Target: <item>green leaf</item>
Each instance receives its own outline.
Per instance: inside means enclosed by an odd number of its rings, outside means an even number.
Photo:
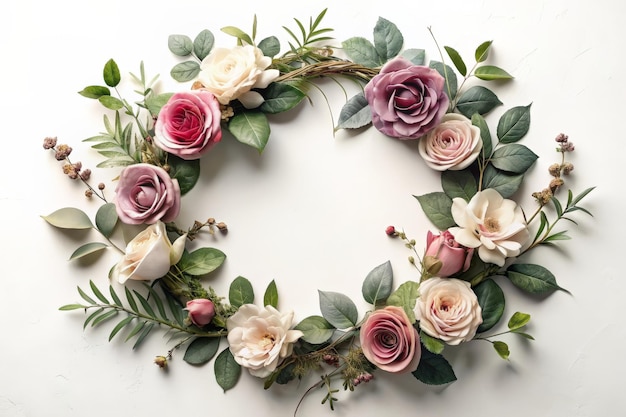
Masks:
[[[384,63],[373,44],[368,40],[362,37],[353,37],[342,42],[342,47],[347,56],[354,62],[363,66],[372,68],[376,68]]]
[[[306,96],[304,92],[288,83],[282,82],[273,82],[265,89],[261,93],[265,100],[259,109],[264,113],[275,114],[287,111],[298,105]]]
[[[387,299],[387,305],[402,307],[412,323],[416,321],[414,310],[417,298],[419,294],[419,283],[412,281],[406,281],[399,286]]]
[[[198,62],[194,61],[185,61],[175,65],[170,72],[171,77],[176,81],[181,82],[185,82],[193,80],[199,74],[200,70],[200,66]]]
[[[340,293],[325,291],[318,291],[319,297],[320,309],[324,318],[335,327],[339,329],[345,329],[356,325],[358,317],[358,312],[355,304],[346,296]]]
[[[154,289],[153,285],[149,285],[143,282],[145,288],[150,292],[149,297],[153,302],[157,309],[161,318],[165,321],[169,321],[160,294]]]
[[[98,299],[105,304],[109,304],[108,300],[97,287],[95,283],[94,282],[90,280],[89,282],[91,290]]]
[[[94,86],[86,86],[83,90],[79,91],[79,94],[85,97],[93,99],[98,99],[103,96],[110,96],[110,88],[103,86],[92,85]]]
[[[190,191],[196,184],[200,175],[200,159],[190,160],[185,160],[174,155],[170,154],[168,157],[168,162],[170,166],[170,172],[169,170],[170,177],[177,180],[181,191],[181,195],[184,195]]]
[[[463,77],[467,74],[467,69],[466,65],[458,52],[453,48],[448,46],[444,46],[444,48],[452,61],[456,68]]]
[[[496,351],[501,358],[507,360],[509,359],[510,352],[507,344],[501,341],[495,341],[494,343],[493,341],[493,346]]]
[[[85,329],[89,323],[104,311],[104,308],[101,307],[97,309],[86,318],[83,324],[83,329]]]
[[[107,238],[111,236],[118,221],[118,217],[115,204],[113,203],[106,203],[98,209],[95,219],[96,226],[103,236],[107,237]]]
[[[497,324],[503,315],[505,307],[505,296],[500,286],[492,279],[488,279],[483,281],[473,289],[478,299],[478,302],[481,308],[483,323],[478,327],[477,332],[480,333],[487,331]]]
[[[495,80],[509,80],[515,78],[504,70],[496,66],[490,65],[484,65],[479,67],[474,71],[474,75],[479,79],[488,81]]]
[[[258,43],[258,48],[263,52],[264,56],[273,57],[279,54],[280,50],[280,43],[278,39],[274,35],[269,37],[265,38]]]
[[[74,260],[106,249],[109,245],[99,242],[93,242],[82,245],[73,252],[68,260]]]
[[[237,114],[231,118],[228,124],[228,129],[237,140],[256,149],[261,153],[268,142],[270,134],[270,126],[266,116],[261,111],[245,111]]]
[[[341,110],[336,130],[341,129],[353,129],[365,126],[371,123],[372,119],[371,111],[363,92],[360,92],[348,100]]]
[[[516,174],[524,174],[534,163],[538,157],[537,155],[524,145],[514,143],[497,148],[491,157],[491,162],[495,168]]]
[[[144,310],[150,317],[155,318],[157,317],[154,311],[150,305],[147,299],[137,291],[136,290],[132,290],[135,296],[140,302]]]
[[[429,385],[440,385],[452,382],[457,379],[452,368],[446,359],[442,355],[432,353],[424,348],[422,351],[422,355],[417,370],[412,372],[413,376],[422,382]]]
[[[201,61],[207,56],[208,56],[212,49],[214,44],[214,36],[211,31],[205,29],[200,32],[196,37],[193,42],[193,51],[197,58]]]
[[[487,59],[489,50],[493,41],[489,40],[491,41],[486,41],[479,45],[476,50],[475,53],[475,59],[477,63],[483,62]]]
[[[80,309],[84,309],[88,308],[88,306],[81,304],[68,304],[60,307],[59,308],[60,311],[70,311]]]
[[[168,49],[175,55],[183,57],[191,55],[194,49],[194,45],[190,37],[186,35],[178,34],[173,34],[168,37]]]
[[[402,35],[395,24],[379,16],[379,18],[373,32],[374,45],[382,64],[398,55],[403,46],[404,40]]]
[[[497,127],[497,136],[501,143],[505,144],[510,143],[517,142],[527,134],[530,126],[530,109],[531,105],[526,106],[519,106],[511,108],[504,113],[499,120]]]
[[[496,169],[490,163],[486,168],[483,175],[483,189],[492,188],[499,192],[504,198],[509,198],[518,190],[521,185],[523,178],[523,174],[512,174]]]
[[[448,96],[450,100],[454,99],[457,93],[458,89],[458,83],[456,74],[450,66],[446,65],[441,62],[437,61],[430,61],[429,66],[437,71],[440,75],[446,79],[445,90],[446,95]]]
[[[164,295],[170,311],[174,317],[175,321],[177,322],[179,326],[184,326],[184,319],[186,318],[187,314],[182,303],[168,291],[163,291]]]
[[[405,58],[415,65],[424,65],[425,61],[425,49],[405,49],[400,55]]]
[[[145,100],[145,105],[148,110],[153,117],[158,115],[161,109],[169,100],[172,97],[173,93],[164,93],[156,95],[154,94],[149,95]]]
[[[235,37],[241,41],[245,43],[250,45],[254,45],[254,43],[251,37],[239,28],[232,26],[227,26],[222,28],[221,27],[221,31],[227,34]]]
[[[114,317],[118,314],[118,310],[111,310],[106,313],[102,314],[97,317],[91,322],[91,326],[94,327],[104,322],[113,318]]]
[[[205,275],[215,270],[222,265],[226,258],[226,255],[218,249],[206,247],[202,247],[192,252],[185,252],[178,264],[178,267],[183,273],[195,276]]]
[[[429,335],[422,331],[420,331],[420,339],[423,345],[426,349],[432,353],[437,354],[441,354],[445,347],[445,343],[441,340],[433,337]]]
[[[456,225],[451,213],[452,199],[443,192],[433,192],[419,196],[414,196],[418,201],[429,220],[440,230],[445,230]]]
[[[139,313],[138,307],[133,295],[129,288],[125,286],[124,288],[126,297],[129,305],[132,310],[136,313]]]
[[[229,290],[229,298],[230,304],[237,308],[245,304],[250,304],[254,302],[254,293],[253,288],[249,280],[239,275],[231,284]]]
[[[105,64],[103,71],[103,77],[106,85],[110,87],[116,87],[120,83],[121,79],[120,72],[118,67],[116,63],[112,58]]]
[[[64,208],[61,208],[46,216],[41,217],[53,226],[57,228],[79,230],[93,228],[93,225],[86,213],[79,209],[71,207]]]
[[[272,280],[266,289],[263,300],[264,306],[271,306],[277,309],[278,303],[278,293],[276,284],[274,279]]]
[[[122,320],[114,327],[109,336],[109,341],[110,341],[127,325],[136,317],[133,316],[128,316]]]
[[[235,386],[241,374],[241,367],[235,360],[229,348],[225,348],[216,358],[214,365],[214,373],[218,384],[225,392]]]
[[[393,283],[393,273],[390,261],[388,261],[380,265],[379,265],[369,272],[364,281],[362,287],[362,293],[365,300],[369,303],[375,305],[380,301],[383,301],[388,298],[392,291]]]
[[[474,113],[471,117],[472,124],[480,129],[481,133],[481,137],[483,144],[483,149],[482,151],[483,155],[483,159],[489,158],[492,152],[493,148],[492,140],[490,131],[485,119],[479,114]]]
[[[138,334],[148,323],[147,321],[142,321],[138,323],[137,323],[134,328],[130,331],[125,340],[125,342],[126,342]]]
[[[77,285],[77,289],[79,294],[84,300],[93,305],[95,305],[98,303],[91,298],[78,286]]]
[[[119,99],[111,96],[108,96],[104,95],[106,96],[101,96],[98,100],[103,106],[111,110],[118,110],[123,108],[124,107],[124,103]]]
[[[154,321],[149,323],[144,323],[146,324],[142,327],[138,337],[133,346],[133,349],[137,349],[142,343],[146,338],[152,330],[155,325]]]
[[[515,312],[510,319],[507,325],[510,331],[515,331],[520,329],[526,325],[530,321],[531,317],[528,313]]]
[[[457,110],[468,118],[470,118],[476,113],[483,115],[487,114],[496,107],[502,104],[502,103],[492,91],[482,86],[473,86],[464,92],[459,98],[456,105]]]
[[[329,340],[333,335],[335,328],[327,320],[320,316],[309,316],[297,324],[294,328],[303,332],[302,340],[312,344],[320,344]]]
[[[187,348],[184,355],[183,360],[188,363],[194,365],[201,365],[207,362],[216,355],[220,342],[220,338],[216,337],[198,337],[191,342]]]
[[[506,276],[510,279],[513,284],[524,291],[534,294],[544,294],[552,292],[556,290],[565,290],[558,285],[553,274],[545,268],[539,265],[529,264],[514,264],[509,266],[506,272]]]
[[[443,171],[441,177],[442,188],[445,194],[451,199],[458,198],[462,198],[466,201],[469,201],[478,191],[477,181],[471,172],[467,169],[463,170],[457,171]]]
[[[113,300],[115,305],[122,307],[123,307],[123,305],[119,297],[115,291],[112,285],[109,285],[109,291]]]

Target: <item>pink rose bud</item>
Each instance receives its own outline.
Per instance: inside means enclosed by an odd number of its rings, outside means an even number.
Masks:
[[[385,231],[387,235],[392,236],[396,235],[395,234],[395,227],[393,226],[388,226]]]
[[[435,235],[429,231],[427,237],[427,245],[426,252],[424,257],[432,257],[441,263],[441,267],[436,274],[438,277],[448,277],[462,271],[466,271],[469,267],[473,253],[473,249],[464,247],[457,242],[449,231],[445,231],[438,235]]]
[[[186,305],[186,309],[189,313],[189,318],[193,324],[199,327],[202,327],[210,323],[215,315],[215,309],[214,305],[212,301],[207,299],[193,299],[195,300],[188,301]]]

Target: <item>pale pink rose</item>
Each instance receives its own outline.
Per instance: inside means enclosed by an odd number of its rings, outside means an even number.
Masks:
[[[128,166],[121,171],[115,193],[114,201],[117,213],[121,221],[127,224],[152,224],[158,221],[169,222],[173,221],[179,215],[181,193],[177,179],[172,179],[164,169],[147,163],[141,163]]]
[[[513,200],[505,199],[494,189],[486,189],[475,194],[468,203],[463,198],[454,198],[451,211],[454,220],[458,227],[453,227],[448,230],[454,235],[456,241],[467,247],[478,248],[478,255],[485,262],[503,266],[507,258],[519,255],[524,245],[528,242],[529,234],[522,210]]]
[[[472,124],[471,120],[460,114],[452,113],[448,113],[443,116],[439,125],[438,125],[419,141],[418,148],[420,154],[428,166],[433,169],[441,171],[448,170],[461,170],[467,167],[476,160],[482,149],[482,140],[480,134],[480,129]]]
[[[446,112],[450,101],[444,91],[445,85],[445,79],[434,69],[428,67],[415,65],[405,58],[398,57],[385,64],[377,75],[365,86],[364,93],[371,109],[373,126],[386,135],[401,139],[414,139],[422,137],[436,126]]]
[[[151,281],[162,277],[168,273],[170,266],[178,263],[184,251],[186,235],[181,236],[172,244],[167,236],[165,224],[160,221],[149,226],[132,239],[127,245],[125,250],[125,254],[112,270],[111,273],[113,279],[117,279],[122,284],[128,280],[142,280]]]
[[[266,69],[272,64],[272,59],[264,55],[260,49],[251,45],[245,45],[231,48],[215,48],[202,62],[198,79],[207,90],[213,93],[221,104],[226,105],[236,99],[240,101],[244,107],[249,109],[259,107],[264,101],[263,96],[252,89],[264,89],[279,76],[279,71],[275,69]]]
[[[482,322],[481,308],[476,295],[472,290],[469,282],[453,278],[444,278],[434,277],[421,282],[419,286],[419,294],[414,311],[422,331],[431,336],[442,340],[450,345],[457,345],[462,342],[471,340],[475,336],[477,328]]]
[[[393,373],[411,372],[416,370],[421,357],[421,349],[419,335],[417,331],[413,326],[403,308],[394,306],[388,306],[382,309],[376,310],[368,315],[360,330],[360,342],[364,356],[373,364],[382,370]]]
[[[462,271],[466,271],[469,267],[474,250],[471,248],[467,248],[461,245],[455,240],[453,235],[448,231],[441,232],[439,235],[435,235],[430,231],[428,231],[427,238],[427,247],[425,253],[425,257],[431,257],[436,260],[441,264],[441,268],[434,274],[440,277],[448,277]]]
[[[304,334],[298,330],[291,330],[293,323],[293,312],[287,313],[281,313],[273,307],[268,305],[262,308],[252,304],[243,304],[237,312],[227,319],[228,339],[229,348],[236,362],[249,370],[251,375],[262,378],[269,376],[285,358],[293,352],[293,344]]]
[[[188,316],[192,323],[199,327],[202,327],[210,323],[215,315],[215,308],[214,304],[211,300],[207,299],[200,298],[191,300],[186,303],[186,308],[185,308],[188,312]]]
[[[214,95],[207,91],[201,90],[188,91],[175,93],[161,109],[155,124],[154,143],[160,148],[183,159],[188,160],[198,159],[222,138],[220,105]]]

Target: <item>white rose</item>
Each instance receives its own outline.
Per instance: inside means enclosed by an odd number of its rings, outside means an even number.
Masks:
[[[482,322],[482,312],[476,296],[472,290],[469,282],[452,278],[442,278],[434,277],[421,282],[419,288],[419,296],[416,302],[415,311],[416,319],[419,320],[420,327],[426,334],[444,341],[450,345],[457,345],[462,342],[471,340],[475,336],[477,328]]]
[[[226,105],[237,98],[247,109],[256,108],[265,101],[259,92],[250,91],[255,88],[265,88],[275,79],[279,76],[279,71],[275,69],[266,70],[272,63],[271,58],[264,56],[261,50],[251,45],[235,46],[231,49],[223,48],[215,48],[202,62],[198,80],[203,84],[204,88],[213,93],[221,104]]]
[[[163,277],[169,270],[170,266],[176,264],[182,256],[185,244],[186,235],[181,236],[172,244],[167,236],[165,223],[158,221],[145,229],[129,242],[126,248],[124,257],[119,261],[112,271],[112,277],[118,280],[122,284],[128,280],[154,280]]]
[[[524,244],[528,242],[529,234],[521,208],[514,201],[503,198],[495,189],[486,189],[475,194],[469,203],[461,198],[454,198],[451,210],[454,221],[460,227],[453,227],[449,229],[457,242],[469,248],[478,248],[479,257],[485,262],[503,266],[506,258],[519,255]]]
[[[227,320],[228,340],[231,352],[238,363],[249,370],[253,376],[264,378],[271,374],[285,357],[291,355],[293,348],[293,343],[304,334],[298,330],[290,330],[293,323],[293,312],[282,314],[272,306],[261,308],[252,304],[245,304],[240,307],[237,312]]]
[[[448,170],[461,170],[467,167],[477,158],[481,151],[482,147],[482,141],[479,128],[473,125],[469,119],[462,115],[454,113],[448,113],[443,116],[439,125],[438,125],[424,137],[419,140],[418,147],[419,153],[423,158],[427,165],[433,169],[441,171]]]

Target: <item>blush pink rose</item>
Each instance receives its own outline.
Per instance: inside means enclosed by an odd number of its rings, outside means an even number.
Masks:
[[[414,139],[422,137],[436,126],[446,112],[450,101],[444,91],[445,79],[434,69],[423,66],[415,65],[405,58],[399,57],[390,61],[383,66],[379,74],[372,78],[365,88],[364,92],[372,113],[372,122],[377,129],[386,135],[401,139]]]
[[[210,323],[215,315],[215,308],[214,304],[211,300],[205,299],[200,298],[191,300],[186,303],[186,308],[185,308],[188,312],[188,316],[192,323],[198,327],[202,327]]]
[[[363,353],[370,362],[382,370],[393,373],[411,372],[416,370],[421,357],[421,349],[419,335],[403,309],[396,306],[388,306],[370,313],[361,327],[360,334],[360,341]]]
[[[180,188],[177,180],[170,178],[169,174],[162,168],[146,163],[141,163],[128,166],[121,171],[114,201],[117,213],[121,221],[128,224],[153,224],[160,220],[166,223],[174,220],[178,215],[180,208]]]
[[[221,112],[219,103],[211,92],[204,90],[193,90],[174,94],[160,111],[155,126],[154,142],[160,148],[183,159],[188,160],[198,159],[215,144],[220,141],[222,136],[221,125]]]
[[[469,267],[474,250],[471,248],[467,248],[461,245],[455,240],[453,235],[449,231],[445,231],[436,236],[432,232],[428,231],[427,238],[427,247],[425,253],[425,258],[430,257],[435,260],[441,268],[432,274],[441,277],[448,277],[462,271],[466,271]]]
[[[448,170],[461,170],[467,167],[476,160],[482,149],[482,140],[480,134],[480,129],[472,124],[470,120],[461,114],[449,113],[443,116],[440,123],[421,140],[418,145],[419,152],[428,166],[433,169],[441,171]]]

